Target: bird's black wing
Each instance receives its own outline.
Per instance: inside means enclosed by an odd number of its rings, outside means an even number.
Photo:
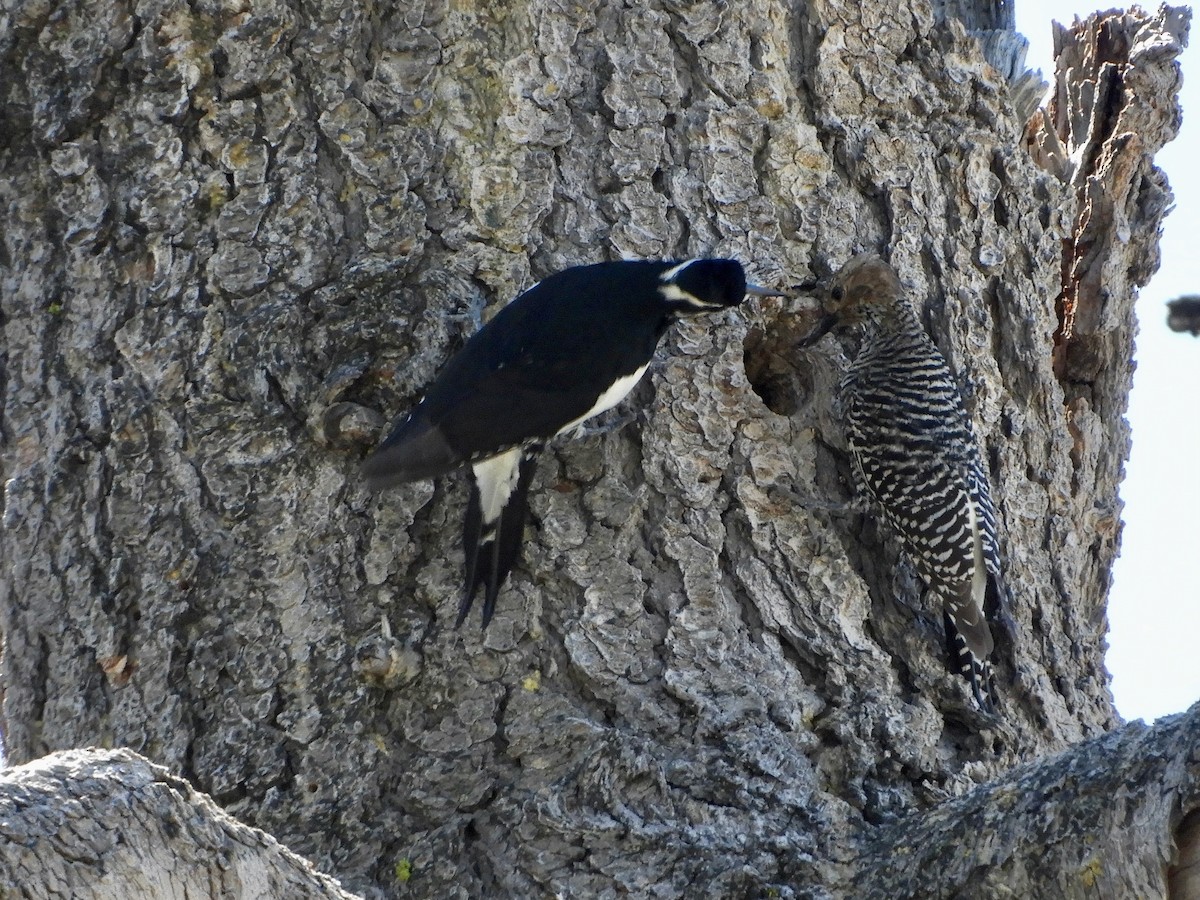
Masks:
[[[650,361],[660,335],[652,328],[640,329],[635,339],[615,342],[602,326],[605,299],[586,292],[567,293],[549,279],[507,305],[448,362],[420,403],[365,463],[362,471],[373,489],[440,475],[468,462],[495,455],[507,449],[554,436],[565,425],[585,415],[612,384]]]
[[[378,490],[404,483],[436,477],[457,468],[463,461],[461,454],[452,447],[442,430],[435,426],[419,405],[410,415],[397,426],[379,448],[364,461],[361,471],[370,489]]]
[[[562,426],[587,413],[603,390],[579,379],[578,368],[565,359],[558,362],[543,360],[523,365],[520,360],[493,369],[469,372],[470,377],[444,387],[445,372],[431,387],[428,395],[363,463],[362,472],[372,490],[444,475],[461,465],[496,455],[506,450],[553,437]]]

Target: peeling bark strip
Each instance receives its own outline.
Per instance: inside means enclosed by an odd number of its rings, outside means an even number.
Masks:
[[[356,900],[353,896],[266,833],[237,821],[181,779],[130,751],[72,750],[0,772],[0,895],[11,900],[38,900],[49,897],[76,900],[185,900],[189,898],[278,898]]]
[[[1103,665],[1105,598],[1119,527],[1117,488],[1127,435],[1112,428],[1126,402],[1131,291],[1151,269],[1165,186],[1145,161],[1174,125],[1172,58],[1183,38],[1180,13],[1131,13],[1062,37],[1065,59],[1121,61],[1119,103],[1084,192],[1037,167],[1023,147],[1009,27],[991,0],[778,3],[442,0],[365,4],[357,0],[121,0],[103,5],[11,4],[0,39],[0,561],[4,737],[14,763],[75,746],[128,746],[185,777],[234,816],[274,835],[366,897],[836,895],[851,878],[856,839],[1116,724]],[[614,257],[734,256],[758,282],[800,282],[870,248],[893,264],[961,385],[992,478],[1013,605],[996,655],[1003,721],[989,729],[942,658],[940,620],[888,534],[870,517],[828,514],[850,482],[843,424],[830,402],[848,349],[835,342],[794,354],[800,311],[774,299],[680,328],[636,389],[637,423],[548,450],[533,487],[526,547],[487,634],[455,630],[464,482],[450,477],[370,499],[355,472],[382,424],[413,404],[443,363],[506,300],[553,270]],[[1080,261],[1073,342],[1097,321],[1105,360],[1093,381],[1060,383],[1050,363],[1066,241]],[[1062,97],[1084,99],[1095,65],[1064,69]],[[1083,314],[1087,287],[1109,290],[1096,316]],[[1106,203],[1126,230],[1101,228]]]
[[[1059,327],[1055,335],[1055,372],[1065,384],[1089,386],[1101,378],[1129,378],[1134,319],[1132,304],[1119,301],[1146,283],[1159,266],[1158,228],[1173,199],[1164,176],[1152,163],[1154,154],[1177,135],[1182,113],[1176,102],[1162,102],[1177,95],[1182,77],[1176,60],[1184,48],[1191,15],[1189,9],[1162,7],[1156,15],[1112,12],[1093,16],[1069,28],[1055,24],[1056,74],[1049,105],[1035,114],[1026,131],[1032,152],[1041,165],[1071,187],[1077,202],[1076,218],[1063,256],[1063,291],[1058,303]],[[1086,393],[1087,387],[1068,388],[1068,394]]]

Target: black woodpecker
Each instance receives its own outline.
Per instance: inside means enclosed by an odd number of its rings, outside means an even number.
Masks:
[[[682,262],[620,261],[568,268],[534,285],[502,309],[447,362],[421,401],[363,464],[362,473],[371,490],[436,477],[467,464],[472,487],[464,523],[465,588],[455,627],[465,620],[480,585],[484,586],[483,628],[491,621],[499,589],[519,556],[527,508],[527,494],[541,449],[550,438],[573,430],[622,401],[643,375],[665,330],[678,318],[719,311],[740,304],[747,293],[772,294],[746,282],[742,265],[733,259],[695,259]]]
[[[978,706],[986,711],[994,711],[994,690],[989,658],[995,645],[985,610],[1000,609],[1001,573],[995,512],[980,451],[956,383],[942,354],[924,331],[892,267],[873,254],[859,254],[834,275],[823,300],[824,318],[808,344],[835,325],[862,326],[863,343],[840,384],[849,446],[857,479],[899,537],[913,562],[934,593],[942,598],[952,667],[967,678]]]

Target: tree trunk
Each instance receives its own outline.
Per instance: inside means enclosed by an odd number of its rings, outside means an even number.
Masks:
[[[13,763],[87,745],[128,747],[183,776],[241,821],[262,828],[364,896],[734,896],[772,891],[815,897],[897,881],[857,855],[976,816],[956,795],[1117,725],[1103,665],[1106,592],[1118,543],[1135,289],[1153,273],[1169,188],[1150,160],[1179,124],[1174,95],[1187,12],[1106,14],[1060,36],[1055,99],[1025,127],[1006,81],[955,16],[964,16],[1009,76],[1019,42],[996,39],[1012,22],[963,12],[993,4],[797,3],[404,3],[114,3],[89,11],[30,3],[0,19],[4,106],[0,132],[3,528],[0,533],[5,743]],[[997,655],[1003,718],[984,717],[945,663],[940,617],[888,531],[870,515],[827,510],[853,493],[834,391],[845,357],[836,341],[794,350],[812,321],[799,301],[757,300],[726,316],[680,324],[623,410],[636,422],[551,449],[534,482],[525,550],[487,631],[452,628],[461,588],[463,481],[455,476],[370,497],[355,476],[360,458],[482,320],[538,278],[569,265],[616,257],[737,256],[760,283],[791,284],[827,272],[861,248],[885,251],[921,304],[925,321],[963,383],[994,481],[1011,600]],[[1122,861],[1143,859],[1196,803],[1182,788]],[[1074,858],[995,853],[992,863],[1052,880]],[[1000,882],[950,881],[956,868],[920,867],[929,895]],[[1160,728],[1104,740],[1176,741]]]

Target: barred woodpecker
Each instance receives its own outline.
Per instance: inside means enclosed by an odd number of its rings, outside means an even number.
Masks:
[[[994,686],[989,658],[994,646],[986,610],[999,608],[1002,585],[995,512],[981,455],[957,385],[942,354],[924,331],[892,267],[871,253],[853,257],[832,279],[822,305],[826,316],[805,343],[810,343],[837,325],[861,325],[864,333],[861,347],[842,380],[840,390],[846,418],[848,441],[857,478],[898,535],[922,577],[943,601],[947,644],[952,664],[969,682],[976,702],[985,711],[994,711]]]
[[[742,265],[733,259],[694,259],[686,261],[619,261],[569,268],[544,279],[504,307],[447,362],[422,399],[363,464],[362,472],[371,490],[441,476],[467,463],[472,486],[464,523],[465,588],[455,627],[464,622],[479,588],[484,586],[483,628],[491,621],[499,589],[519,556],[527,508],[527,494],[541,449],[550,438],[578,429],[585,421],[615,406],[630,392],[646,370],[665,330],[678,318],[722,310],[740,304],[747,293],[774,294],[746,281]]]

